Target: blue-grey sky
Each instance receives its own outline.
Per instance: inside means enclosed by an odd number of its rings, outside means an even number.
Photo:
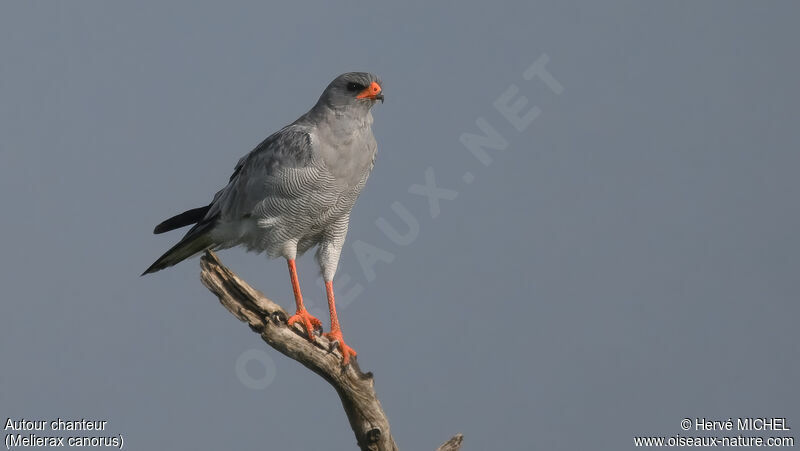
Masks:
[[[692,435],[678,427],[684,417],[786,416],[794,430],[800,429],[798,306],[800,163],[797,2],[351,2],[278,5],[262,2],[4,2],[0,8],[0,182],[3,244],[0,328],[0,418],[99,418],[133,450],[352,449],[355,442],[335,393],[323,380],[268,347],[200,285],[197,259],[145,278],[137,276],[181,235],[151,235],[152,226],[174,213],[205,204],[226,181],[240,155],[307,110],[332,78],[345,71],[367,70],[383,77],[386,102],[373,110],[379,151],[374,171],[354,211],[337,281],[344,334],[364,369],[375,372],[377,389],[401,449],[432,449],[457,431],[466,434],[465,449],[615,450],[632,448],[634,435]],[[220,253],[224,263],[288,309],[293,305],[285,263],[235,249]],[[459,139],[464,133],[481,134],[477,121],[491,126],[505,146],[484,165]],[[311,254],[298,262],[304,294],[325,320],[324,295]],[[539,114],[519,130],[493,105],[505,94],[528,99],[521,113]],[[410,186],[425,184],[426,172],[450,195],[434,208]],[[551,79],[523,77],[527,67],[544,56]],[[366,267],[352,245],[359,242],[379,259]],[[411,235],[392,205],[413,217]],[[387,235],[386,223],[406,237]]]

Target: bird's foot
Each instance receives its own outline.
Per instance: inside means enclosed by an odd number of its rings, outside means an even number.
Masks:
[[[315,341],[315,335],[314,333],[315,329],[321,329],[322,325],[320,320],[313,316],[304,309],[299,309],[295,314],[289,318],[287,322],[289,327],[292,327],[296,322],[301,322],[307,332],[310,341]]]
[[[343,357],[342,363],[344,367],[349,364],[350,358],[351,356],[355,357],[357,355],[356,351],[345,343],[343,337],[342,333],[340,329],[335,329],[328,333],[322,334],[327,338],[333,342],[336,342]]]

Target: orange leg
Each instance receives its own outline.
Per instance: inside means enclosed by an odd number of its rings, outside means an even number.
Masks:
[[[339,323],[335,305],[333,286],[331,281],[327,281],[325,283],[331,320],[331,332],[323,334],[329,339],[338,343],[339,349],[343,356],[343,365],[349,365],[350,356],[354,357],[357,355],[356,351],[347,345],[344,341]]]
[[[314,328],[322,328],[320,320],[311,315],[305,308],[303,304],[302,294],[300,290],[299,281],[296,269],[295,260],[291,259],[292,260],[287,260],[297,309],[296,314],[292,316],[288,319],[288,324],[291,328],[298,321],[302,323],[307,332],[309,340],[315,341]]]

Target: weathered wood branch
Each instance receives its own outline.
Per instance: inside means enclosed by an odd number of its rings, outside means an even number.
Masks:
[[[362,373],[355,359],[346,368],[341,365],[342,356],[332,342],[319,335],[313,343],[306,338],[304,329],[297,323],[292,329],[287,325],[288,313],[277,304],[252,287],[223,265],[214,252],[207,252],[201,259],[201,279],[204,285],[217,296],[224,307],[240,320],[248,323],[253,331],[259,334],[265,342],[278,351],[300,363],[322,377],[333,386],[339,396],[360,449],[374,451],[397,451],[386,416],[374,390],[374,380],[371,373]],[[459,433],[437,449],[443,451],[458,451],[463,437]]]
[[[463,435],[459,433],[440,446],[436,451],[459,451],[463,440]]]

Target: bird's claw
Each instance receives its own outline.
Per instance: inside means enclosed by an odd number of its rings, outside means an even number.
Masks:
[[[357,355],[356,351],[345,343],[343,337],[341,330],[334,330],[330,332],[323,335],[336,345],[339,349],[343,356],[342,364],[345,366],[349,364],[351,356],[355,357]]]
[[[323,328],[320,320],[310,314],[307,310],[303,309],[304,310],[299,310],[292,316],[287,321],[288,326],[291,327],[297,322],[301,322],[307,332],[310,341],[315,341],[315,337],[314,330]]]

